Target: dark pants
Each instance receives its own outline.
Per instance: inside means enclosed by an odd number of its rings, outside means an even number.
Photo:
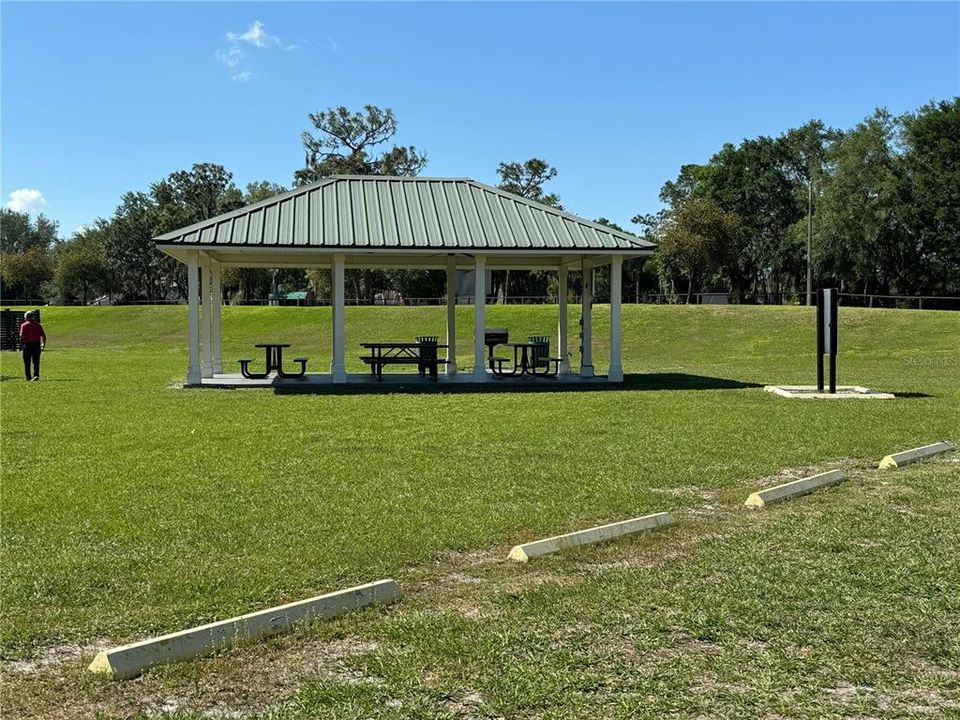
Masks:
[[[31,380],[31,362],[33,369],[33,375],[39,379],[40,373],[40,369],[41,347],[39,342],[23,342],[22,352],[24,365],[24,371],[26,380]]]

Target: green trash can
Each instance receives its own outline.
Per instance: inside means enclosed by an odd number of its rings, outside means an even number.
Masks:
[[[550,350],[550,338],[547,336],[528,336],[528,341],[532,344],[531,351],[531,364],[534,369],[541,369],[549,367]]]
[[[418,372],[422,377],[428,368],[435,366],[438,359],[438,336],[417,336],[416,341],[419,346],[419,355]],[[433,376],[433,371],[430,376]]]

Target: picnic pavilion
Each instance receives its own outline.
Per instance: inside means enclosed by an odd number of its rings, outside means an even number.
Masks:
[[[621,268],[625,258],[652,255],[654,245],[635,236],[465,178],[334,176],[155,238],[158,249],[188,266],[188,358],[187,385],[243,385],[240,374],[225,373],[221,352],[221,269],[226,267],[303,268],[329,267],[332,272],[332,361],[329,373],[308,374],[305,379],[314,382],[370,382],[370,375],[347,375],[344,314],[346,268],[443,269],[447,274],[446,307],[446,366],[441,382],[486,382],[494,378],[488,366],[485,338],[486,270],[549,270],[557,272],[559,284],[558,321],[554,352],[562,359],[555,381],[596,381],[592,356],[593,269],[610,265],[610,361],[605,380],[622,383]],[[475,270],[472,302],[475,312],[472,373],[458,372],[456,361],[456,270]],[[567,284],[570,271],[583,273],[582,310],[582,342],[578,370],[572,370],[568,360],[567,315]]]

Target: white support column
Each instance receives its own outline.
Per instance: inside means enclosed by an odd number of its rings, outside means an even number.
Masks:
[[[212,340],[210,262],[209,257],[201,253],[199,260],[200,277],[201,333],[202,350],[201,377],[206,378],[213,378],[212,349]]]
[[[474,309],[475,313],[474,328],[474,379],[478,381],[484,381],[488,379],[486,369],[487,360],[486,356],[485,333],[485,305],[486,297],[485,274],[485,258],[478,254],[475,258],[475,278]]]
[[[345,326],[344,322],[345,274],[345,256],[341,254],[335,254],[332,267],[333,300],[332,304],[333,326],[332,358],[331,371],[333,383],[346,383],[345,358]]]
[[[568,282],[568,268],[562,264],[558,269],[558,322],[557,345],[557,357],[562,359],[559,365],[559,373],[569,373],[568,340],[568,321],[567,304]]]
[[[581,364],[580,375],[584,378],[594,377],[594,371],[592,359],[592,312],[594,281],[594,271],[592,266],[584,266],[582,274],[582,305],[581,328]]]
[[[213,374],[222,374],[223,370],[221,344],[222,340],[221,321],[222,287],[222,269],[219,262],[211,260],[211,289],[212,351]]]
[[[611,260],[610,277],[610,362],[607,379],[611,382],[623,382],[623,374],[621,354],[622,354],[622,293],[621,284],[623,259],[621,255],[613,255]]]
[[[188,336],[188,354],[187,385],[201,385],[201,374],[199,354],[199,319],[198,315],[199,309],[198,300],[199,296],[198,277],[198,253],[192,253],[188,258],[187,264]]]
[[[457,374],[456,357],[456,257],[451,254],[447,261],[446,288],[446,343],[448,347],[446,355],[447,360],[446,373],[449,377]]]

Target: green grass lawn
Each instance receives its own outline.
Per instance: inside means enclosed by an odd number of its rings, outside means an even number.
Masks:
[[[19,356],[5,352],[2,361],[2,648],[7,702],[49,717],[53,706],[82,718],[97,704],[108,716],[148,712],[143,687],[185,698],[184,686],[206,687],[214,670],[237,700],[256,673],[256,652],[242,652],[151,673],[130,691],[84,678],[79,659],[31,674],[8,669],[72,649],[121,642],[388,576],[414,589],[397,608],[360,614],[268,645],[280,664],[312,647],[324,658],[341,653],[346,671],[289,670],[291,681],[239,704],[276,707],[271,717],[623,716],[825,716],[831,713],[903,717],[909,705],[957,708],[958,466],[946,460],[905,474],[909,487],[878,485],[866,466],[891,451],[960,435],[960,313],[841,309],[840,381],[907,395],[895,401],[807,402],[776,398],[758,385],[813,381],[813,311],[802,308],[627,306],[624,311],[625,388],[607,392],[348,395],[278,395],[269,390],[184,390],[186,313],[183,308],[46,308],[42,319],[50,337],[41,384],[20,381]],[[324,370],[329,364],[330,310],[319,308],[224,308],[224,359],[248,356],[254,342],[282,337]],[[688,526],[517,571],[498,562],[512,543],[660,510],[675,510]],[[841,463],[864,475],[858,482],[788,507],[751,515],[735,509],[762,477],[823,463]],[[359,342],[443,333],[443,308],[348,308],[348,371],[360,371]],[[508,326],[515,336],[552,331],[555,307],[489,307],[488,324]],[[471,312],[459,315],[461,368],[471,366]],[[595,317],[596,366],[605,368],[607,315],[600,307]],[[910,682],[928,695],[909,701]]]

